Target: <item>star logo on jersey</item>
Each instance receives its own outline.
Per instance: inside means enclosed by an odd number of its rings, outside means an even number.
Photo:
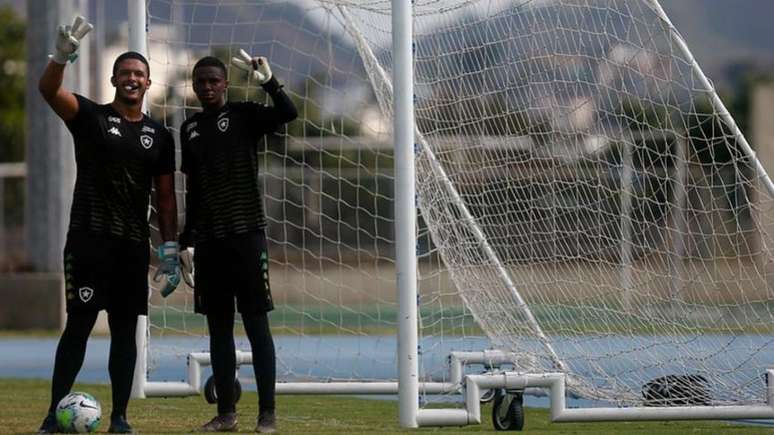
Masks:
[[[109,129],[108,128],[108,133],[119,137],[123,137],[122,136],[120,132],[117,127],[114,126]]]
[[[195,130],[190,131],[189,140],[191,140],[195,138],[200,136],[200,134]]]
[[[222,132],[226,132],[229,126],[229,118],[222,118],[217,121],[217,123],[218,129]]]
[[[151,136],[147,135],[142,135],[140,138],[140,142],[142,146],[146,149],[149,149],[153,144],[153,139]]]
[[[88,287],[81,287],[78,291],[79,298],[80,298],[82,302],[86,303],[90,301],[92,298],[94,294],[94,290],[92,288]]]

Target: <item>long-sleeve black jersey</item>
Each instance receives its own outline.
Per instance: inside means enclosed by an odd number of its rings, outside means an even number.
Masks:
[[[180,132],[182,155],[181,171],[187,175],[186,212],[186,225],[180,242],[185,245],[257,231],[265,227],[262,192],[258,174],[258,142],[263,136],[274,132],[282,125],[296,118],[298,114],[293,103],[281,88],[276,79],[272,78],[264,87],[273,100],[273,107],[251,102],[241,103],[228,103],[218,111],[197,113],[182,124]]]

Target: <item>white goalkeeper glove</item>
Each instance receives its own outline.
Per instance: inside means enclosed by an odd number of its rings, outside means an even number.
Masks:
[[[180,251],[180,263],[182,275],[183,279],[190,288],[194,288],[194,273],[193,252],[193,248],[185,248]]]
[[[73,62],[77,59],[77,51],[79,47],[81,39],[93,29],[93,25],[87,22],[83,16],[76,16],[73,22],[72,26],[66,25],[60,25],[58,28],[56,43],[55,45],[56,51],[51,57],[53,61],[60,64],[66,64],[68,61]]]
[[[232,57],[232,64],[238,68],[249,73],[253,79],[262,85],[268,82],[273,76],[266,57],[252,57],[240,48],[240,57]]]
[[[162,297],[166,297],[176,289],[181,280],[181,270],[179,260],[179,250],[178,243],[173,241],[166,241],[158,249],[158,255],[160,263],[153,278],[155,282],[160,283],[161,293]]]

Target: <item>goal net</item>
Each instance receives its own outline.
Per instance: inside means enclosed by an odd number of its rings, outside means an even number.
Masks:
[[[618,405],[753,404],[766,402],[766,370],[774,360],[772,272],[772,184],[681,37],[655,0],[418,0],[414,2],[414,69],[417,171],[420,375],[422,380],[449,379],[446,357],[451,350],[499,349],[520,355],[510,363],[517,372],[566,372],[569,390],[581,397]],[[270,318],[277,346],[279,380],[379,380],[396,378],[397,291],[395,287],[394,231],[416,231],[394,227],[390,2],[381,0],[149,1],[148,38],[153,85],[150,95],[151,112],[177,134],[180,125],[198,106],[190,85],[191,67],[200,56],[215,55],[226,62],[241,49],[265,56],[299,109],[300,118],[259,145],[275,309]],[[153,294],[150,317],[150,378],[176,361],[182,368],[187,352],[207,350],[205,320],[192,313],[192,291],[182,287],[168,300]],[[229,100],[271,100],[230,67]]]

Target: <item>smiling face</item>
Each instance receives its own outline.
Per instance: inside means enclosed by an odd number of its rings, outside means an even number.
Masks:
[[[116,89],[116,100],[128,105],[132,105],[141,104],[146,91],[151,82],[148,76],[148,70],[145,64],[141,61],[137,59],[125,59],[118,64],[114,75],[111,79],[111,82]]]
[[[213,66],[203,66],[193,70],[193,89],[204,110],[209,110],[218,109],[225,104],[225,95],[228,85],[224,72],[220,68]]]

